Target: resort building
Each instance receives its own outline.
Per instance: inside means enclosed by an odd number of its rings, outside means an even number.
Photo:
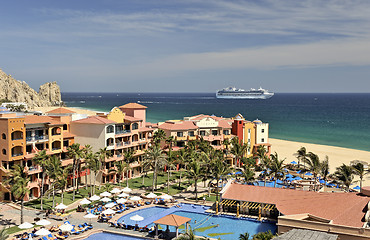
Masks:
[[[219,212],[231,212],[240,215],[244,214],[257,216],[260,220],[263,217],[277,220],[278,231],[279,235],[292,229],[305,229],[324,232],[329,232],[338,235],[341,240],[358,239],[366,239],[370,238],[369,218],[370,214],[369,204],[370,198],[370,190],[363,189],[361,193],[354,193],[318,192],[257,186],[240,184],[229,182],[221,192],[221,199],[219,205]]]
[[[264,146],[269,156],[271,152],[271,145],[269,142],[269,123],[264,123],[258,119],[251,121],[246,120],[240,113],[234,118],[232,125],[232,134],[238,137],[241,143],[248,144],[247,157],[254,156],[252,155],[256,153],[259,146]]]
[[[157,128],[164,130],[167,137],[172,136],[175,138],[175,142],[174,146],[180,147],[184,147],[189,141],[199,139],[203,139],[208,142],[216,149],[224,149],[223,141],[232,137],[231,133],[232,125],[232,120],[214,116],[201,114],[195,116],[189,117],[185,117],[184,120],[176,120],[168,121],[164,123],[159,123]]]
[[[150,142],[149,138],[152,137],[153,129],[145,127],[146,121],[146,107],[136,103],[130,103],[119,107],[115,107],[107,114],[100,114],[71,122],[71,133],[75,135],[75,141],[83,145],[90,145],[95,152],[105,148],[110,153],[111,157],[107,158],[103,164],[102,177],[102,183],[109,182],[116,182],[118,177],[114,170],[116,161],[125,161],[124,156],[127,151],[133,151],[135,160],[130,165],[131,169],[128,177],[137,176],[141,174],[141,167],[140,163],[142,159],[145,150],[149,148]]]
[[[0,157],[1,165],[0,169],[1,185],[1,191],[0,200],[11,200],[11,194],[8,189],[2,182],[6,179],[10,169],[15,165],[19,165],[24,166],[30,178],[29,186],[30,190],[30,194],[24,200],[40,196],[42,168],[36,165],[32,160],[39,151],[46,150],[47,155],[56,155],[60,157],[62,161],[62,166],[66,166],[71,162],[66,155],[67,147],[74,143],[74,135],[68,131],[72,113],[56,116],[17,115],[16,113],[0,114],[0,130],[1,138],[0,142],[1,152]],[[44,192],[48,189],[50,182],[46,179],[44,187]]]

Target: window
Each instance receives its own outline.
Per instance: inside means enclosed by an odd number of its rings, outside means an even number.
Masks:
[[[64,124],[63,126],[63,130],[67,130],[67,124]]]
[[[251,133],[251,129],[248,129],[248,133]]]
[[[2,149],[2,154],[5,155],[6,155],[6,149]]]
[[[2,133],[2,139],[6,139],[6,134],[4,133]]]
[[[177,132],[177,137],[183,137],[183,132]]]
[[[264,130],[266,129],[261,129],[261,132],[264,133]]]
[[[230,135],[229,130],[223,130],[223,134],[226,135]]]
[[[218,130],[212,130],[212,135],[217,136],[218,134]]]
[[[112,125],[108,125],[110,126],[107,126],[106,131],[106,133],[114,133],[114,127]]]
[[[206,133],[203,129],[201,132],[200,130],[200,135],[203,136],[207,135],[206,134]]]
[[[132,130],[134,130],[138,129],[138,123],[134,123],[133,125],[132,123]]]
[[[193,137],[194,135],[194,131],[189,131],[188,134],[189,136]]]
[[[264,138],[263,139],[262,137],[261,142],[264,142]]]

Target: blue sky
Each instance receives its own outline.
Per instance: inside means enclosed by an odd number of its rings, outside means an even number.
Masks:
[[[56,81],[64,92],[101,92],[211,92],[227,86],[234,86],[242,88],[263,87],[276,92],[370,92],[370,0],[261,0],[239,1],[215,0],[146,0],[107,0],[103,1],[87,0],[40,1],[18,0],[1,2],[0,27],[0,68],[17,79],[25,81],[34,88],[48,81]]]

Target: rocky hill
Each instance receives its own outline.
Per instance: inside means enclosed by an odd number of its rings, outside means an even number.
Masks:
[[[58,106],[62,104],[61,97],[60,88],[56,82],[49,82],[41,85],[38,93],[33,89],[25,82],[16,80],[12,76],[5,73],[0,69],[0,99],[7,100],[11,102],[22,102],[26,103],[29,109],[33,109],[35,107],[39,107]]]

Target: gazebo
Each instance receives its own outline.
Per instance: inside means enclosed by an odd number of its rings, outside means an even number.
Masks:
[[[160,224],[164,225],[170,226],[175,226],[176,228],[176,237],[178,237],[178,229],[180,225],[186,224],[185,229],[186,227],[186,233],[188,230],[188,222],[191,221],[191,218],[189,218],[172,214],[171,214],[154,221],[156,232],[156,236],[158,236],[158,225]]]

